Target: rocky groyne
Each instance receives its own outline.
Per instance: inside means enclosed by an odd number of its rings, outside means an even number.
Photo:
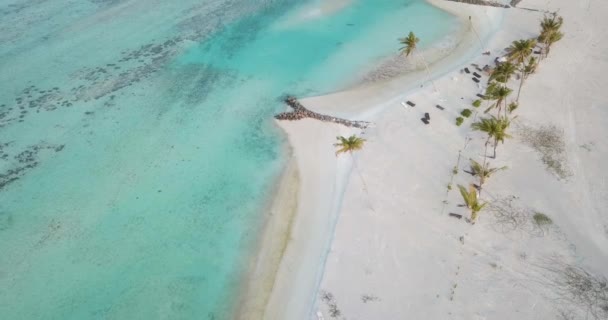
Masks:
[[[370,124],[370,122],[362,121],[353,121],[322,114],[311,111],[306,108],[294,97],[288,97],[283,101],[293,109],[292,111],[280,113],[274,117],[278,120],[287,120],[291,121],[298,120],[305,118],[310,118],[315,119],[326,122],[331,122],[343,125],[348,127],[363,128],[361,129],[367,128]]]

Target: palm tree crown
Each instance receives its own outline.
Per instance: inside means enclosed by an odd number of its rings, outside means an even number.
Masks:
[[[479,183],[480,188],[482,187],[485,182],[486,178],[487,179],[494,173],[501,170],[507,169],[507,167],[505,166],[498,168],[491,168],[484,162],[484,164],[481,164],[471,159],[470,161],[471,173],[473,176],[477,176],[480,180],[480,185]]]
[[[333,145],[340,148],[336,151],[336,155],[347,152],[351,153],[354,151],[361,150],[366,140],[358,137],[354,135],[349,136],[351,137],[346,138],[342,136],[337,137],[339,142]]]
[[[528,39],[526,40],[517,40],[512,42],[511,46],[507,49],[508,55],[510,61],[515,61],[519,64],[523,64],[527,58],[531,55],[536,45],[536,39]]]
[[[512,93],[511,89],[505,86],[502,86],[495,82],[491,82],[486,90],[486,99],[496,101],[496,103],[485,110],[484,113],[490,112],[489,111],[494,108],[497,108],[498,112],[498,115],[500,115],[500,112],[503,106],[503,103],[506,104],[506,100],[508,96]]]
[[[407,37],[398,39],[403,46],[400,50],[402,54],[403,54],[407,57],[416,50],[418,42],[420,41],[420,39],[416,37],[414,33],[410,31],[410,32]]]
[[[513,64],[510,62],[506,62],[497,66],[490,77],[490,81],[495,81],[506,84],[515,73],[517,71],[517,67]]]
[[[471,222],[474,223],[477,218],[479,212],[485,207],[487,203],[483,203],[478,200],[478,194],[476,189],[472,186],[467,190],[463,185],[458,185],[459,190],[467,208],[471,209]]]
[[[510,125],[510,120],[505,117],[497,118],[492,116],[489,118],[483,118],[477,122],[473,123],[471,126],[473,130],[485,132],[488,136],[486,143],[486,147],[489,142],[492,138],[494,141],[494,159],[496,156],[496,149],[499,142],[504,143],[504,139],[512,137],[506,132]]]

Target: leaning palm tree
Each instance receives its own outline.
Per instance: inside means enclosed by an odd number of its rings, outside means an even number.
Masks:
[[[354,152],[362,149],[366,141],[365,139],[352,135],[348,138],[341,136],[337,137],[338,142],[333,145],[339,148],[338,149],[335,154],[337,156],[343,153],[348,153],[352,156],[353,163],[355,170],[358,174],[362,182],[364,192],[368,195],[369,200],[369,195],[367,185],[362,175],[358,169],[353,153]],[[375,212],[375,210],[370,201],[370,206],[371,210]]]
[[[420,40],[414,33],[410,31],[407,37],[401,38],[400,37],[399,41],[403,46],[399,50],[407,59],[412,53],[416,53],[418,57],[423,63],[425,67],[427,74],[427,78],[431,83],[435,91],[437,91],[434,82],[430,78],[430,71],[428,65],[426,61],[423,56],[417,52],[417,46]]]
[[[471,211],[471,215],[470,220],[473,225],[478,217],[478,213],[485,207],[487,203],[483,202],[483,203],[479,201],[478,197],[478,193],[475,187],[471,186],[468,191],[464,186],[458,185],[459,190],[467,208]]]
[[[481,164],[470,158],[470,168],[471,172],[470,172],[473,176],[477,176],[479,179],[479,189],[480,194],[483,185],[487,179],[491,177],[491,175],[498,171],[507,169],[507,167],[505,166],[498,168],[490,168],[487,164],[485,160],[483,164]]]
[[[509,87],[499,85],[497,82],[491,82],[486,90],[486,99],[493,100],[496,102],[484,111],[484,113],[488,113],[491,109],[496,108],[497,110],[497,115],[500,116],[500,112],[504,105],[506,113],[507,103],[507,97],[513,92]]]

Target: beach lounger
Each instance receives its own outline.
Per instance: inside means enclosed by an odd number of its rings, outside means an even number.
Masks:
[[[453,213],[449,213],[449,216],[452,217],[459,219],[463,218],[462,217],[462,215],[460,214]]]
[[[480,81],[478,78],[474,77],[473,76],[472,80],[477,83],[481,82]]]
[[[470,70],[466,67],[465,66],[464,70],[468,75],[470,72]]]
[[[429,120],[428,120],[425,118],[421,118],[421,120],[424,124],[428,125],[429,124]]]
[[[443,109],[445,108],[440,105],[436,105],[436,108],[440,110],[445,110]]]
[[[410,101],[407,101],[407,105],[411,106],[412,107],[416,106],[414,105],[416,104]]]
[[[478,97],[482,99],[486,99],[486,96],[482,94],[478,93],[477,96]]]
[[[406,103],[402,101],[401,104],[403,107],[408,108],[407,104]]]
[[[425,119],[430,120],[430,116],[429,113],[425,113],[424,115]]]
[[[476,72],[474,72],[473,75],[478,78],[481,78],[481,75]]]
[[[534,54],[541,54],[541,50],[536,50],[538,51],[534,51]]]

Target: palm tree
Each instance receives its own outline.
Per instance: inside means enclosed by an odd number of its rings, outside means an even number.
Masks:
[[[544,44],[544,55],[547,56],[550,50],[551,45],[559,40],[563,37],[563,33],[559,32],[563,23],[563,18],[560,16],[555,12],[550,15],[544,17],[540,24],[541,28],[541,33],[538,38],[538,41]]]
[[[353,151],[357,151],[362,149],[364,144],[367,141],[354,135],[349,136],[351,137],[346,138],[342,136],[336,138],[340,141],[333,146],[340,147],[336,152],[336,156],[341,153],[345,153],[347,152],[351,154],[351,156]]]
[[[353,153],[354,152],[362,149],[366,141],[365,139],[359,137],[352,135],[347,138],[340,136],[336,137],[338,142],[333,145],[339,148],[336,152],[336,156],[337,156],[343,153],[348,153],[352,156],[353,163],[355,170],[358,174],[362,182],[363,187],[363,191],[367,194],[369,200],[369,195],[367,185],[361,173],[358,169]],[[375,211],[370,199],[370,207],[373,212]]]
[[[519,101],[520,93],[525,80],[529,77],[530,74],[534,73],[537,67],[537,62],[535,57],[530,57],[527,64],[525,64],[521,70],[521,79],[518,90],[516,101]]]
[[[563,38],[564,34],[560,31],[553,31],[555,32],[550,32],[546,34],[541,34],[539,37],[539,41],[541,41],[545,46],[545,53],[544,51],[545,58],[549,54],[551,46],[556,42],[557,42]]]
[[[525,62],[528,57],[532,54],[534,49],[536,45],[536,39],[528,39],[526,40],[517,40],[512,42],[511,47],[507,48],[508,56],[509,61],[514,61],[521,65]]]
[[[420,40],[420,39],[416,37],[414,33],[410,31],[407,37],[398,39],[403,46],[400,50],[403,54],[407,57],[411,54],[417,49],[417,45]]]
[[[417,46],[420,41],[412,31],[410,31],[407,37],[399,39],[399,42],[404,46],[399,49],[403,55],[407,58],[413,53],[416,53],[421,61],[422,61],[425,67],[427,74],[427,80],[430,80],[430,71],[425,59],[419,54],[417,50]],[[431,79],[431,83],[435,91],[437,90],[433,81]]]
[[[475,176],[479,177],[479,188],[480,194],[483,185],[487,179],[491,177],[491,175],[498,171],[503,170],[508,168],[505,166],[498,168],[491,168],[486,164],[485,158],[483,165],[470,158],[470,165],[471,171],[470,173]]]
[[[507,138],[511,138],[511,135],[510,135],[506,132],[510,125],[510,120],[506,117],[502,117],[497,119],[496,128],[497,129],[494,134],[494,157],[492,158],[496,158],[496,151],[498,143],[500,142],[504,144],[504,140]]]
[[[496,103],[485,110],[484,113],[488,112],[494,108],[498,109],[497,114],[499,117],[504,103],[505,111],[506,114],[506,109],[507,97],[513,92],[509,87],[499,85],[497,82],[491,82],[486,90],[486,99],[496,101]]]
[[[498,117],[491,116],[490,118],[483,118],[476,122],[471,125],[472,129],[476,131],[480,131],[485,132],[488,136],[485,144],[486,148],[486,156],[487,154],[487,148],[492,138],[494,141],[494,154],[492,158],[496,158],[496,149],[499,142],[504,143],[504,139],[512,137],[506,132],[510,125],[510,120],[505,117],[496,118]]]
[[[488,137],[485,143],[485,150],[484,157],[487,157],[487,149],[491,139],[494,137],[497,131],[497,119],[493,116],[490,118],[482,118],[478,121],[472,124],[471,126],[474,131],[481,131],[486,133]]]
[[[516,66],[510,62],[500,63],[492,73],[489,79],[491,81],[496,81],[504,84],[505,86],[517,70]]]
[[[536,39],[528,39],[526,40],[520,40],[514,41],[508,49],[507,48],[509,61],[516,61],[521,70],[523,70],[526,61],[531,55],[536,45]],[[520,79],[520,84],[518,93],[516,101],[518,101],[520,92],[523,85],[524,78],[523,73]]]
[[[458,185],[459,190],[467,208],[471,210],[471,215],[470,220],[473,225],[477,218],[478,214],[488,203],[483,203],[479,201],[477,191],[474,186],[471,186],[468,191],[463,185]]]

